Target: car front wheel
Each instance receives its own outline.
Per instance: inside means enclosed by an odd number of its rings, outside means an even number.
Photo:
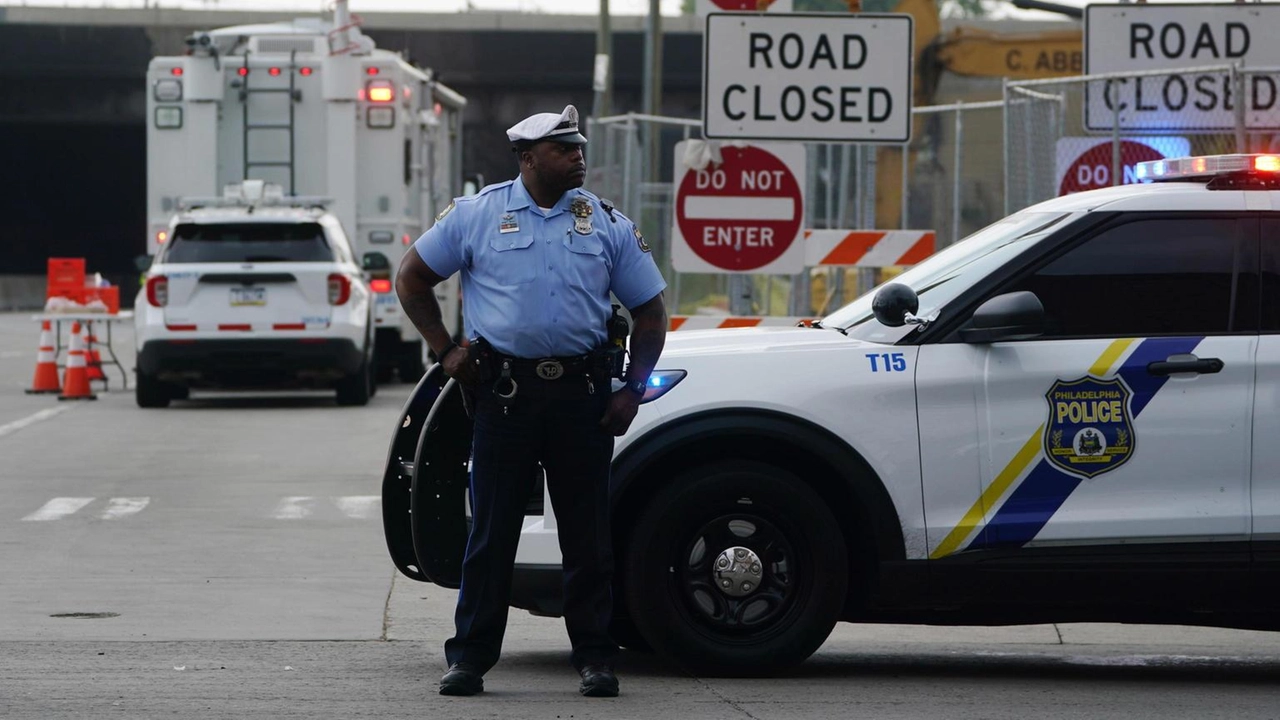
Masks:
[[[638,520],[626,553],[624,572],[627,608],[641,635],[661,654],[699,675],[769,675],[804,661],[826,640],[840,616],[848,585],[848,561],[844,539],[827,503],[795,475],[764,463],[733,461],[704,466],[683,474],[658,493]]]

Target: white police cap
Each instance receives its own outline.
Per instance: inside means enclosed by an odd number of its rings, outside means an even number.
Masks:
[[[579,144],[587,144],[587,139],[580,133],[578,123],[579,119],[577,109],[572,105],[567,105],[561,113],[539,113],[526,118],[507,130],[508,140],[514,143],[547,140],[566,143]]]

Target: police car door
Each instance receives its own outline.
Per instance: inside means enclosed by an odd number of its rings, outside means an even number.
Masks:
[[[1258,296],[1257,217],[1130,213],[1054,242],[968,308],[1009,292],[1033,292],[1044,306],[1045,331],[1037,337],[979,342],[961,340],[962,330],[922,348],[919,364],[922,445],[929,554],[936,559],[980,549],[1012,550],[1057,545],[1097,547],[1161,543],[1216,543],[1247,540],[1250,532],[1250,458]],[[955,439],[969,432],[972,464],[957,464],[955,447],[934,447],[931,443],[930,394],[972,398],[973,423],[946,431]],[[972,470],[978,474],[973,486],[963,477]],[[955,409],[948,422],[963,416]]]
[[[1253,517],[1253,538],[1255,542],[1255,559],[1259,561],[1259,568],[1274,573],[1280,558],[1280,497],[1280,444],[1275,441],[1280,435],[1280,354],[1280,219],[1273,215],[1262,219],[1260,224],[1261,266],[1261,329],[1257,366],[1257,390],[1254,414]]]

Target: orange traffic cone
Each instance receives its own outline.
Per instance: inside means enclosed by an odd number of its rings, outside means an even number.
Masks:
[[[62,395],[59,396],[59,400],[79,400],[84,399],[95,400],[96,396],[91,390],[87,373],[84,344],[80,322],[75,322],[72,327],[70,345]]]
[[[86,364],[87,376],[90,381],[106,381],[106,377],[102,367],[101,358],[99,352],[94,348],[98,341],[93,333],[91,324],[86,324]]]
[[[50,321],[46,320],[42,325],[37,360],[32,387],[25,392],[29,394],[49,394],[62,392],[56,362],[55,350]]]

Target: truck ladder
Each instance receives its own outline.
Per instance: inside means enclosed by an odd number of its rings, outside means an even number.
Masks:
[[[288,187],[288,195],[296,195],[294,166],[295,152],[295,137],[294,133],[295,117],[295,103],[300,100],[300,92],[295,88],[296,66],[296,50],[290,52],[288,71],[289,81],[289,88],[254,88],[250,86],[251,73],[248,67],[249,52],[245,52],[243,66],[244,70],[243,81],[239,95],[242,107],[243,149],[243,179],[251,179],[250,170],[254,167],[283,167],[288,169],[289,180]],[[250,156],[250,132],[256,130],[285,130],[288,136],[288,161],[253,161]],[[283,94],[288,96],[288,124],[274,123],[266,123],[252,124],[250,117],[250,96],[254,94]]]

